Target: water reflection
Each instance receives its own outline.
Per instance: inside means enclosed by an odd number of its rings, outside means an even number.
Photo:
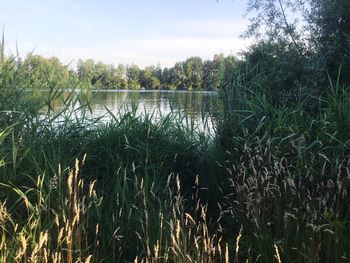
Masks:
[[[143,90],[139,91],[117,91],[106,90],[104,91],[92,92],[90,105],[91,107],[93,117],[102,117],[102,120],[106,122],[110,121],[111,116],[108,112],[108,110],[117,116],[126,112],[132,108],[137,106],[137,112],[140,116],[145,113],[154,113],[154,117],[164,116],[172,112],[177,113],[183,118],[188,117],[187,121],[191,122],[199,128],[199,129],[209,133],[213,133],[213,115],[216,103],[216,93],[210,92],[171,91],[147,91]],[[63,99],[57,99],[52,104],[53,111],[58,111],[64,107]],[[65,99],[72,94],[66,93],[62,95]],[[84,96],[84,93],[75,93],[79,96]],[[75,108],[79,108],[80,105],[75,105]]]

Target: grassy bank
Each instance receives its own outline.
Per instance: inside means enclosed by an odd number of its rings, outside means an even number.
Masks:
[[[58,97],[67,83],[48,82],[51,92],[48,99],[42,100],[23,90],[23,79],[20,71],[16,70],[15,60],[3,59],[0,64],[0,93],[1,99],[0,128],[0,262],[348,262],[350,257],[349,222],[349,191],[350,187],[349,156],[350,104],[348,88],[335,83],[324,92],[317,95],[307,91],[300,92],[298,99],[292,103],[277,103],[258,77],[246,78],[244,73],[236,72],[222,82],[222,111],[217,117],[217,136],[211,138],[185,126],[175,113],[156,120],[149,114],[141,118],[133,110],[121,116],[114,116],[113,121],[107,124],[83,115],[76,118],[70,106],[76,102],[72,96],[65,99],[66,109],[56,114],[43,114],[42,109],[50,109],[51,102]]]

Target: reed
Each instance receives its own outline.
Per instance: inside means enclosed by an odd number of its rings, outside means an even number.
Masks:
[[[201,133],[189,122],[184,121],[174,112],[158,118],[158,114],[150,113],[140,116],[136,114],[136,105],[125,114],[109,112],[112,122],[104,123],[99,119],[89,117],[89,101],[93,98],[87,87],[83,96],[62,96],[63,90],[73,83],[51,83],[49,96],[44,99],[23,89],[26,79],[16,68],[16,58],[1,58],[0,72],[0,262],[268,262],[345,262],[349,260],[349,189],[350,183],[348,118],[349,114],[348,87],[332,84],[327,92],[317,97],[307,93],[300,95],[299,100],[288,103],[276,103],[264,88],[258,76],[248,78],[250,71],[231,73],[222,86],[222,112],[217,117],[216,137],[210,137]],[[66,107],[58,112],[53,110],[57,99],[64,100]]]

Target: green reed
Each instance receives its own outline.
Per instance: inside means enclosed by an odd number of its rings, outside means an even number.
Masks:
[[[278,103],[264,88],[259,76],[249,77],[249,67],[243,72],[231,72],[223,83],[221,99],[221,111],[216,117],[216,137],[210,137],[198,131],[190,120],[183,121],[187,117],[174,112],[160,117],[154,112],[137,115],[137,103],[126,113],[110,112],[111,121],[105,124],[98,118],[89,117],[89,104],[93,97],[88,86],[79,97],[74,91],[67,96],[62,96],[67,87],[84,85],[63,79],[52,70],[47,78],[49,94],[45,99],[35,93],[38,83],[31,83],[32,93],[23,88],[29,85],[25,76],[17,67],[17,57],[1,59],[0,68],[0,262],[321,262],[346,262],[349,258],[349,149],[349,88],[335,84],[330,85],[329,90],[316,97],[304,90],[297,101]],[[62,100],[65,107],[56,112],[55,100]]]

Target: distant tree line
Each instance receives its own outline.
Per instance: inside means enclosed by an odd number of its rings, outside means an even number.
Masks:
[[[215,55],[213,59],[204,61],[199,57],[191,57],[182,62],[178,62],[172,67],[161,68],[160,66],[148,66],[143,69],[134,64],[128,65],[120,64],[116,66],[112,64],[105,64],[101,62],[97,62],[91,59],[85,60],[78,60],[76,69],[72,69],[68,66],[61,63],[57,57],[45,58],[40,55],[35,55],[29,54],[24,60],[17,64],[18,70],[24,75],[26,80],[25,84],[27,88],[36,87],[47,89],[50,84],[55,85],[72,80],[72,83],[84,83],[99,89],[154,89],[177,90],[218,90],[220,87],[220,82],[225,70],[225,65],[232,64],[236,64],[237,60],[234,56]]]

